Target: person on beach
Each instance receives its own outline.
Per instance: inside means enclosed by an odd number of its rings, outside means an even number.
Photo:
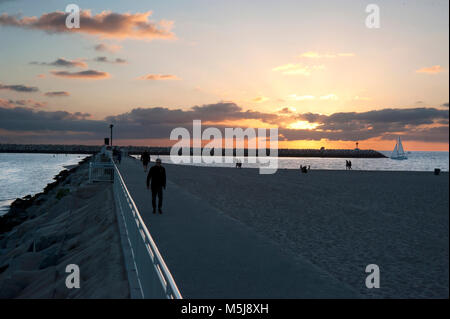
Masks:
[[[352,165],[350,160],[346,160],[346,170],[351,170],[352,169]]]
[[[143,164],[144,172],[147,172],[147,168],[148,164],[150,161],[150,155],[146,150],[142,153],[141,158],[141,160]]]
[[[163,189],[167,188],[166,187],[166,177],[165,168],[161,164],[161,159],[158,158],[155,165],[150,168],[146,181],[147,189],[151,189],[152,196],[152,200],[153,214],[156,214],[156,198],[158,195],[158,210],[161,215],[162,213]]]

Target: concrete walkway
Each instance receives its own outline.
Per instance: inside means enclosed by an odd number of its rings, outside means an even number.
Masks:
[[[163,215],[152,215],[150,192],[145,187],[146,177],[140,161],[129,158],[124,158],[119,168],[127,186],[141,214],[184,298],[353,298],[359,296],[346,286],[306,261],[301,260],[281,251],[279,246],[262,237],[246,226],[223,213],[170,181],[171,165],[166,166],[168,181],[164,197]]]

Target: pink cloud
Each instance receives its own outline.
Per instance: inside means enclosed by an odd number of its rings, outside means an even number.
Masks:
[[[15,16],[4,13],[0,16],[0,25],[28,29],[45,31],[49,33],[65,33],[70,32],[87,34],[103,38],[109,38],[124,39],[129,38],[153,40],[154,39],[172,39],[176,37],[171,31],[173,25],[173,21],[162,20],[158,22],[153,22],[148,19],[153,12],[149,11],[142,13],[116,13],[109,11],[105,11],[93,16],[90,10],[82,10],[80,13],[80,28],[67,29],[66,22],[67,13],[59,11],[44,14],[39,17],[25,17]]]
[[[109,78],[110,74],[106,72],[99,71],[93,70],[89,70],[85,71],[76,72],[60,71],[51,71],[51,72],[54,76],[66,78],[85,79],[102,79]]]
[[[170,74],[165,75],[161,74],[149,74],[142,77],[140,77],[140,79],[145,80],[179,80],[181,79],[174,75],[168,75]]]
[[[28,107],[39,108],[46,107],[48,104],[45,102],[41,102],[30,99],[14,100],[9,99],[11,100],[1,99],[0,97],[0,107],[10,108],[19,107]]]
[[[439,65],[437,65],[430,67],[426,67],[416,70],[416,73],[420,73],[435,74],[443,72],[445,69]]]
[[[123,46],[112,44],[101,43],[97,45],[94,48],[96,51],[105,52],[115,53],[121,49],[122,47]]]

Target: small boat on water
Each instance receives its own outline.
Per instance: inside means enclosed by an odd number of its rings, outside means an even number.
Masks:
[[[401,139],[401,137],[398,137],[397,142],[393,151],[391,155],[391,159],[398,160],[405,160],[408,158],[405,151],[404,151]]]

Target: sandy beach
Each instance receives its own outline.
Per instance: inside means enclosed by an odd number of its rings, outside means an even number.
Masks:
[[[169,180],[229,216],[243,223],[259,234],[278,244],[280,249],[299,258],[306,259],[344,284],[349,285],[363,296],[371,298],[448,298],[449,275],[448,270],[449,239],[448,208],[448,172],[435,177],[432,172],[312,171],[305,175],[296,170],[279,170],[275,175],[259,175],[256,169],[213,168],[171,165],[165,164]],[[365,267],[369,264],[378,264],[381,272],[381,288],[368,290],[365,286]]]

